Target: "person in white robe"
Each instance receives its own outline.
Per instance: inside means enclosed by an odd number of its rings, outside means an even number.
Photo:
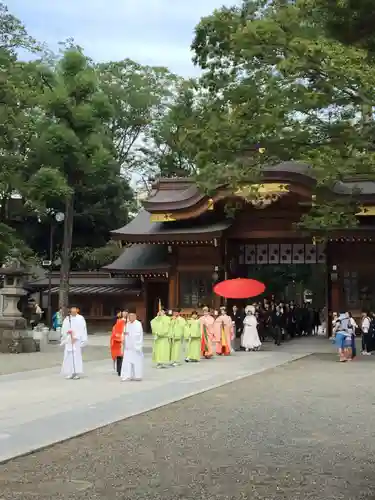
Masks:
[[[83,373],[83,368],[82,349],[88,342],[86,321],[83,316],[79,314],[77,307],[70,307],[69,315],[64,318],[61,330],[61,341],[60,345],[64,347],[64,355],[61,372],[67,379],[71,379],[78,380]]]
[[[124,350],[122,367],[121,372],[121,381],[129,381],[133,380],[138,381],[142,380],[143,374],[143,330],[141,322],[137,318],[136,313],[132,311],[133,312],[129,312],[128,319],[125,330]]]
[[[245,310],[246,315],[244,319],[244,328],[242,338],[242,346],[246,352],[250,351],[259,350],[261,346],[261,342],[258,334],[257,325],[257,320],[255,316],[255,306],[247,306]]]

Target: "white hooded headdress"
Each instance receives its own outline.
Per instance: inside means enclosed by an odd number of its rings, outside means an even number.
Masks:
[[[249,306],[246,306],[245,311],[246,314],[250,314],[249,313],[253,315],[255,314],[255,307],[251,305],[247,305]]]

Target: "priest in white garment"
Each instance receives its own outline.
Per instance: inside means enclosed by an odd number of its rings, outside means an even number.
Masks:
[[[129,311],[127,324],[125,329],[124,348],[123,360],[121,372],[121,381],[129,381],[133,380],[138,381],[142,380],[143,372],[143,330],[141,322],[137,320],[137,317],[135,311]]]
[[[86,322],[83,316],[78,313],[78,308],[74,306],[70,308],[69,315],[63,320],[61,332],[62,334],[60,346],[64,346],[64,355],[61,373],[68,379],[78,380],[83,373],[82,348],[88,343]]]

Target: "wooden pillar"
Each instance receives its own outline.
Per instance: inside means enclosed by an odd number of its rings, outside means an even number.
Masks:
[[[150,314],[148,300],[148,286],[147,281],[142,275],[141,280],[141,289],[143,298],[143,302],[145,314],[145,317],[143,325],[144,325],[145,329],[148,329],[149,325],[150,318],[149,317]]]
[[[213,292],[213,296],[212,307],[215,309],[219,309],[219,308],[221,304],[221,298],[217,295],[214,293]]]
[[[169,301],[168,308],[172,309],[176,307],[177,307],[177,299],[176,301],[178,291],[177,272],[174,270],[172,271],[169,277]]]
[[[217,242],[219,249],[218,256],[219,254],[219,261],[215,259],[216,264],[213,269],[212,273],[216,272],[216,267],[218,270],[218,281],[222,281],[228,278],[227,260],[226,253],[226,239],[218,239]],[[214,293],[212,295],[212,302],[211,306],[215,309],[218,309],[222,304],[226,304],[227,301]],[[215,284],[213,281],[213,286]]]
[[[327,333],[330,337],[332,333],[332,313],[335,312],[340,313],[340,288],[339,271],[337,262],[334,260],[334,256],[332,252],[332,245],[327,241],[326,248],[327,278]]]
[[[331,302],[332,312],[335,312],[340,313],[340,285],[337,279],[336,281],[332,282],[331,287]]]
[[[169,261],[171,265],[169,276],[168,304],[168,308],[171,309],[178,307],[179,293],[179,283],[178,268],[177,255],[178,247],[171,246],[172,250],[169,256]]]

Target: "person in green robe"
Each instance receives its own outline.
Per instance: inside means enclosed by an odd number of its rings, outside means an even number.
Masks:
[[[174,309],[172,315],[170,322],[170,331],[171,347],[171,358],[170,356],[172,366],[176,366],[180,364],[182,360],[182,344],[185,332],[186,324],[185,319],[181,317],[180,313],[180,309]]]
[[[201,355],[201,326],[197,312],[193,311],[190,318],[186,321],[185,334],[185,338],[187,342],[187,353],[185,361],[188,362],[199,362]]]
[[[169,334],[170,336],[170,324],[171,318],[167,316],[164,309],[161,309],[158,313],[156,317],[151,321],[151,328],[154,339],[153,348],[152,359],[154,363],[156,363],[157,368],[166,368],[170,363],[171,348]]]

